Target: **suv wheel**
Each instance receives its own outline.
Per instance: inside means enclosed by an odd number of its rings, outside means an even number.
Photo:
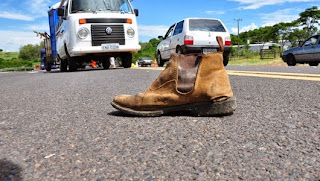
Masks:
[[[176,49],[176,53],[179,54],[183,54],[182,51],[181,47],[178,46]]]
[[[296,61],[294,56],[293,55],[289,55],[288,58],[287,62],[288,66],[295,66],[296,65]]]
[[[229,61],[229,55],[223,55],[223,62],[224,66],[227,66]]]
[[[312,62],[308,64],[311,66],[318,66],[319,64],[319,62]]]
[[[157,63],[159,67],[163,67],[164,63],[164,61],[161,57],[161,55],[159,51],[157,54]]]

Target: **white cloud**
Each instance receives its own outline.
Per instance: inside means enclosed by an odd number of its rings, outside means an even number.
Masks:
[[[138,25],[139,36],[143,38],[144,37],[152,38],[156,38],[161,35],[162,36],[164,36],[167,31],[169,27],[170,26],[165,26],[161,25],[157,26],[141,25]]]
[[[240,28],[240,33],[256,29],[259,27],[253,23],[250,24],[250,25],[243,27]],[[231,33],[237,35],[238,33],[238,29],[233,27],[232,29],[231,27]]]
[[[19,48],[24,45],[31,44],[38,44],[41,40],[40,38],[36,36],[36,34],[31,31],[29,32],[25,32],[17,31],[19,32],[11,31],[4,31],[0,30],[0,40],[1,38],[0,44],[0,48],[4,50],[5,51],[9,51],[14,52],[19,51]]]
[[[33,31],[43,32],[45,31],[49,33],[50,29],[49,31],[49,24],[47,23],[40,23],[36,24],[32,24],[28,25],[23,29],[31,31],[35,30]]]
[[[319,0],[228,0],[231,1],[237,2],[243,5],[245,6],[241,6],[240,9],[258,9],[264,6],[270,5],[274,5],[287,3],[302,2],[314,2]]]
[[[262,28],[264,26],[272,26],[278,23],[283,22],[291,22],[299,18],[299,17],[298,13],[294,14],[290,12],[295,11],[297,11],[297,9],[283,9],[270,13],[264,14],[260,14],[261,18],[263,22]],[[272,14],[272,16],[269,15]],[[274,18],[275,17],[277,18]]]
[[[48,16],[47,13],[47,12],[49,8],[48,7],[53,4],[52,3],[50,0],[27,0],[26,3],[31,7],[28,7],[28,11],[32,14],[37,17],[43,17]]]
[[[16,13],[12,13],[4,11],[5,12],[0,12],[0,18],[3,18],[16,20],[31,21],[35,20],[34,19],[33,17],[21,14]]]
[[[226,13],[223,11],[215,11],[207,10],[209,11],[205,11],[204,13],[210,15],[214,14],[218,15],[222,15]]]
[[[52,2],[49,0],[27,0],[27,1],[19,3],[20,4],[15,5],[7,3],[0,6],[0,18],[10,19],[15,20],[30,21],[34,21],[35,19],[48,16],[47,11],[49,6]]]

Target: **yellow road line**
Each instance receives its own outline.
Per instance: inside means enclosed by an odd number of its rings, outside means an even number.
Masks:
[[[229,75],[248,76],[254,77],[273,78],[282,79],[301,80],[316,81],[320,81],[320,74],[310,74],[294,73],[276,72],[268,72],[250,71],[243,71],[233,70],[229,70],[227,71]]]
[[[227,70],[228,75],[245,76],[254,77],[269,78],[282,79],[301,80],[316,81],[320,81],[320,74],[312,74],[294,73],[276,72],[268,72],[250,71],[245,71],[231,70]],[[161,67],[135,67],[135,69],[139,69],[158,70],[162,70],[165,68]]]
[[[320,74],[307,74],[297,73],[293,73],[277,72],[267,72],[251,71],[245,71],[231,70],[227,70],[228,73],[249,73],[260,74],[275,75],[279,75],[294,76],[298,76],[313,77],[320,77]]]

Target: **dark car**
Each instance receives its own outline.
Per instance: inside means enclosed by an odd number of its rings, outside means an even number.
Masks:
[[[153,61],[150,57],[144,57],[139,60],[138,61],[138,65],[141,66],[149,66],[147,65],[151,66]]]
[[[307,63],[311,66],[318,66],[320,62],[320,35],[316,35],[307,39],[306,41],[299,43],[299,46],[285,51],[284,52],[282,56],[283,61],[287,63],[289,67],[290,66],[294,66],[298,63]]]

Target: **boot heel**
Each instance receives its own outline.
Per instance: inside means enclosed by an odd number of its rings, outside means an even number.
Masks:
[[[195,105],[190,109],[188,110],[193,114],[197,116],[220,116],[232,114],[236,109],[237,108],[236,99],[234,96],[222,102],[216,102],[210,103],[212,102],[202,103],[198,103]]]

